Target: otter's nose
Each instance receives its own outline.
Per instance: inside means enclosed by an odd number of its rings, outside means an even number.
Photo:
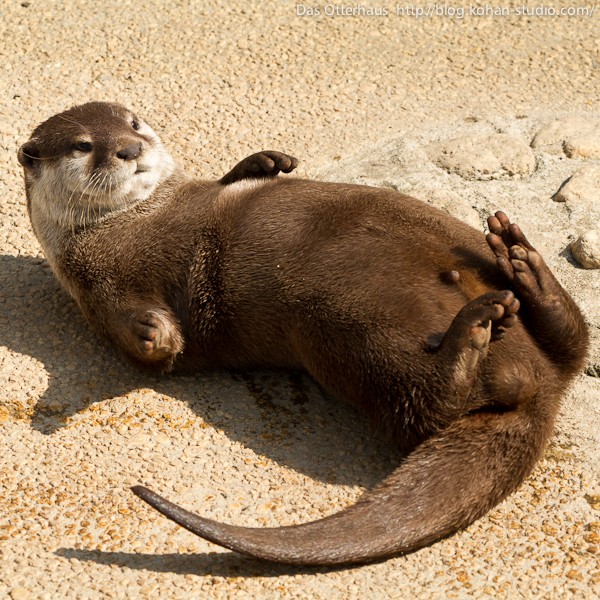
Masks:
[[[138,158],[141,153],[142,149],[142,142],[136,142],[125,147],[117,151],[116,155],[119,158],[126,161],[132,160]]]

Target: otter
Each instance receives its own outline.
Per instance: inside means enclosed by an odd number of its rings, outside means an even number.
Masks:
[[[35,232],[56,275],[98,334],[106,337],[136,365],[158,374],[181,370],[275,368],[304,370],[330,395],[356,407],[406,455],[394,472],[347,509],[319,520],[295,526],[258,529],[220,523],[189,512],[140,485],[131,490],[170,519],[205,539],[247,555],[281,563],[331,565],[366,562],[416,550],[468,526],[520,486],[544,451],[565,389],[582,367],[588,346],[588,328],[579,310],[520,229],[501,210],[489,217],[487,236],[437,209],[393,190],[276,176],[295,170],[298,160],[281,152],[263,151],[246,158],[218,181],[192,180],[175,164],[147,122],[119,104],[92,102],[72,108],[41,123],[17,154],[24,171],[28,211]]]

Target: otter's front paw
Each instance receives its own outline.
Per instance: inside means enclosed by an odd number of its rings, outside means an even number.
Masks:
[[[183,347],[181,336],[175,325],[166,313],[160,310],[140,310],[130,316],[129,329],[132,339],[133,353],[145,363],[172,363],[176,355],[182,351]]]
[[[262,151],[246,158],[236,165],[232,170],[218,181],[223,185],[228,185],[244,179],[250,179],[264,177],[276,177],[280,172],[289,173],[297,167],[298,161],[296,158],[277,151]]]
[[[263,151],[250,156],[246,160],[248,163],[247,167],[250,173],[254,173],[258,176],[275,176],[280,172],[289,173],[295,169],[298,165],[298,161],[296,158],[280,152],[274,151]]]

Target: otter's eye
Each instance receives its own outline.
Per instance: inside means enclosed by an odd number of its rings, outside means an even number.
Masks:
[[[140,125],[138,120],[134,118],[131,124],[133,129],[137,131],[138,130],[140,129]]]
[[[81,152],[91,152],[93,148],[92,143],[88,142],[79,142],[73,147],[77,150]]]

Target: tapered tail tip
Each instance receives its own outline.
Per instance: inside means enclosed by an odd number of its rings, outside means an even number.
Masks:
[[[139,485],[130,487],[131,491],[135,494],[140,498],[153,507],[159,510],[159,506],[166,500],[160,496],[146,487]]]
[[[148,489],[143,486],[139,485],[138,485],[130,487],[131,491],[139,497],[143,499],[145,495],[149,493],[153,493]]]

